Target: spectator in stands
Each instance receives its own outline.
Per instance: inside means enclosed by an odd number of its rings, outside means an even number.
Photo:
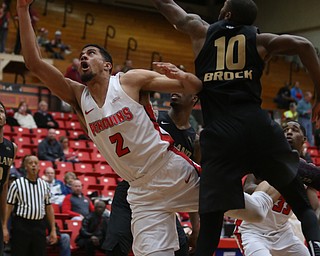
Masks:
[[[292,98],[291,93],[288,82],[287,84],[286,82],[285,85],[279,89],[279,90],[275,98],[274,97],[274,102],[277,104],[277,108],[281,109],[285,109],[285,110],[289,109],[289,105],[290,103],[295,101],[293,97]]]
[[[119,72],[121,72],[122,66],[119,64],[117,64],[117,66],[116,64],[112,70],[112,75],[115,75]]]
[[[14,117],[15,112],[14,109],[11,108],[7,108],[6,111],[6,116],[7,116],[6,120],[6,124],[10,126],[20,126],[16,119]]]
[[[27,155],[23,157],[20,167],[14,169],[10,169],[10,175],[11,173],[15,175],[19,178],[22,177],[26,177],[26,170],[24,164],[25,160],[24,162],[25,158],[29,155]]]
[[[37,41],[39,46],[47,48],[46,47],[47,45],[51,43],[50,42],[48,38],[48,30],[46,28],[42,27],[42,28],[38,30],[38,32]]]
[[[38,156],[40,160],[44,160],[53,162],[53,164],[54,164],[59,161],[65,161],[65,158],[62,147],[60,143],[56,138],[56,134],[55,129],[52,128],[48,130],[48,134],[46,138],[45,138],[39,143],[38,148]]]
[[[82,184],[80,180],[74,180],[71,187],[72,189],[72,193],[67,195],[64,199],[62,205],[62,213],[69,214],[70,217],[75,220],[83,220],[90,212],[94,211],[94,207],[90,199],[84,195],[82,191],[83,189]]]
[[[90,213],[83,219],[82,224],[78,237],[76,238],[76,242],[79,247],[85,249],[87,256],[95,256],[95,250],[97,249],[101,250],[101,246],[105,238],[109,219],[108,215],[105,211],[106,205],[103,201],[97,200],[94,204],[94,211]]]
[[[55,50],[53,54],[53,58],[58,59],[64,59],[64,54],[68,54],[71,53],[70,48],[69,46],[63,43],[62,38],[62,32],[59,30],[58,29],[55,33],[55,36],[53,40],[51,40],[50,45],[54,50]]]
[[[132,60],[128,59],[126,61],[125,59],[124,65],[121,70],[121,72],[124,72],[125,73],[130,70],[133,69],[133,65]]]
[[[5,52],[5,48],[7,39],[8,31],[9,18],[10,16],[8,8],[5,2],[3,2],[1,7],[0,10],[0,52],[3,53]]]
[[[291,102],[289,105],[289,110],[288,110],[283,113],[282,124],[283,125],[285,125],[287,122],[292,121],[298,121],[298,119],[297,104],[295,102]]]
[[[14,210],[14,214],[12,220],[12,230],[11,235],[12,248],[11,255],[33,255],[42,256],[46,255],[46,237],[45,232],[46,228],[45,217],[49,221],[51,229],[49,236],[49,243],[52,244],[56,243],[57,238],[56,234],[53,209],[50,203],[50,190],[47,183],[38,177],[39,167],[39,159],[31,154],[24,159],[27,172],[27,177],[22,177],[13,181],[9,189],[7,198],[6,211],[2,228],[4,237],[3,241],[8,244],[9,240],[9,234],[7,226],[12,210]]]
[[[11,108],[7,109],[6,110],[6,114],[7,118],[6,121],[7,125],[14,126],[19,126],[19,124],[15,118],[14,117],[15,111]]]
[[[59,140],[61,145],[62,145],[63,150],[65,157],[65,161],[70,162],[79,162],[78,156],[76,151],[69,147],[69,139],[67,137],[63,136],[61,136]]]
[[[64,183],[66,191],[66,195],[71,194],[72,192],[72,185],[73,181],[77,179],[77,177],[75,173],[70,171],[68,172],[66,172],[64,176]]]
[[[80,65],[80,62],[78,58],[74,58],[72,62],[72,64],[67,67],[66,72],[64,76],[80,83],[83,83],[81,79],[81,78],[80,74],[78,70]]]
[[[38,128],[55,128],[55,129],[59,128],[59,126],[58,124],[50,113],[48,113],[48,103],[45,101],[43,100],[39,102],[39,106],[38,111],[34,113],[34,119]]]
[[[153,108],[158,109],[161,107],[163,107],[164,102],[160,93],[158,92],[154,92],[151,98],[151,101]]]
[[[55,179],[55,172],[54,168],[50,167],[47,167],[44,172],[44,176],[42,177],[49,185],[51,193],[51,197],[50,201],[52,204],[56,204],[61,205],[64,199],[66,194],[67,194],[65,186],[63,182],[59,180]]]
[[[21,127],[30,129],[37,128],[37,126],[33,117],[30,113],[27,103],[25,101],[21,101],[18,107],[18,109],[16,113],[15,111],[14,117],[17,121],[18,123]]]
[[[58,246],[59,248],[59,255],[62,256],[70,256],[71,254],[70,242],[70,238],[69,234],[65,233],[61,233],[59,228],[57,224],[55,223],[57,238],[57,242],[54,244],[50,244],[50,239],[49,235],[51,231],[51,229],[49,224],[47,221],[47,230],[46,228],[47,234],[47,242],[48,246],[54,246],[52,247]]]
[[[313,134],[312,119],[311,121],[312,115],[312,106],[311,101],[313,96],[311,92],[307,91],[304,95],[303,99],[299,101],[297,106],[298,118],[299,123],[306,129],[307,140],[310,145],[310,146],[314,146],[314,139]]]
[[[297,80],[293,86],[290,91],[291,93],[291,95],[296,102],[297,104],[303,97],[303,93],[300,87],[300,82],[298,81]]]

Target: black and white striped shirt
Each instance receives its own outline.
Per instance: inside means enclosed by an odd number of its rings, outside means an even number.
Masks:
[[[45,214],[45,206],[50,204],[50,197],[51,195],[49,186],[47,182],[39,178],[35,182],[31,181],[24,177],[15,180],[11,185],[8,192],[7,201],[8,204],[16,205],[16,215],[23,218],[33,220],[40,220],[44,218]]]

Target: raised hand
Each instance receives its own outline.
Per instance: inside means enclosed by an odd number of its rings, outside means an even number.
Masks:
[[[33,1],[34,0],[17,0],[17,8],[22,8],[30,5]]]
[[[185,72],[180,69],[176,66],[170,63],[160,62],[153,62],[154,68],[155,66],[155,71],[156,71],[161,74],[165,75],[169,78],[174,79],[179,79],[177,80],[184,78]]]

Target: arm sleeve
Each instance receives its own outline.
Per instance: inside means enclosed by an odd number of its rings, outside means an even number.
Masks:
[[[48,151],[46,145],[44,141],[42,141],[38,146],[38,154],[39,160],[44,160],[53,161],[56,159],[51,158],[53,157],[48,156]]]
[[[17,186],[15,180],[11,185],[8,191],[7,196],[7,203],[10,204],[15,204],[17,196]]]
[[[71,204],[71,200],[70,200],[72,195],[70,194],[68,195],[64,198],[64,199],[62,203],[61,209],[62,213],[64,213],[70,215],[72,217],[80,216],[80,214],[71,210],[72,209]]]
[[[89,231],[90,221],[90,217],[91,215],[90,214],[84,218],[82,222],[82,226],[80,230],[80,236],[84,238],[90,238],[92,235],[91,231],[90,233]]]
[[[34,115],[34,119],[36,123],[39,128],[46,128],[46,124],[44,118],[42,118],[42,114],[38,112],[37,111]]]

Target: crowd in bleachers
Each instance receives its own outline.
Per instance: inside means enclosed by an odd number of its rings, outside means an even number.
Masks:
[[[8,112],[12,119],[16,121],[4,126],[4,137],[14,142],[18,148],[14,164],[10,170],[10,179],[13,180],[20,177],[25,177],[26,173],[23,163],[23,158],[27,155],[32,154],[38,156],[40,165],[39,176],[48,182],[52,195],[51,202],[53,206],[60,239],[64,238],[64,247],[66,242],[66,235],[70,236],[70,244],[71,252],[84,252],[88,249],[86,243],[85,237],[78,237],[80,233],[85,234],[85,230],[80,232],[82,225],[82,221],[86,219],[87,215],[91,216],[95,209],[93,205],[97,200],[106,204],[106,208],[104,216],[108,218],[112,200],[115,188],[119,180],[118,176],[101,156],[94,144],[88,138],[80,126],[79,122],[75,114],[71,113],[55,112],[48,112],[48,103],[42,100],[39,104],[39,109],[33,112],[28,109],[26,102],[22,102],[16,111],[8,109]],[[72,196],[85,198],[90,206],[85,213],[78,213],[79,218],[75,218],[76,213],[72,205],[75,202]],[[62,249],[60,243],[55,247],[48,247],[49,254],[55,255]],[[20,116],[16,119],[18,113],[23,117],[28,115],[28,121],[23,122],[19,122]],[[77,236],[81,246],[81,250],[76,242]],[[32,120],[33,126],[24,125]],[[10,246],[6,250],[7,255],[10,255]],[[82,255],[90,255],[86,253]]]
[[[299,81],[295,81],[295,83],[291,85],[287,83],[282,87],[279,90],[275,98],[274,97],[274,102],[276,103],[278,115],[275,119],[279,124],[284,125],[290,120],[297,121],[306,129],[308,146],[315,147],[313,146],[320,147],[319,138],[319,131],[313,126],[312,119],[312,108],[313,96],[312,92],[307,90],[305,91],[302,90]]]

